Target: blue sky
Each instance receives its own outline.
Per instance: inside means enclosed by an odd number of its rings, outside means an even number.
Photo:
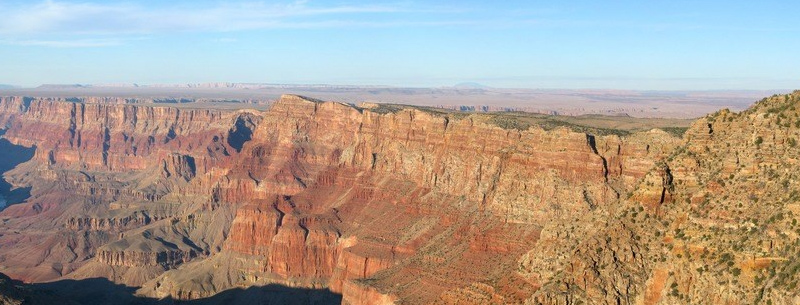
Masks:
[[[46,83],[143,83],[249,82],[303,84],[309,83],[414,86],[447,86],[462,82],[476,82],[495,87],[543,88],[590,88],[664,90],[758,89],[800,89],[800,24],[794,20],[800,6],[798,1],[364,1],[66,1],[0,1],[0,83],[30,86]]]

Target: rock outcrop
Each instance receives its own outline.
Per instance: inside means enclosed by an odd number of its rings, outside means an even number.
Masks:
[[[457,303],[600,304],[673,304],[682,303],[747,304],[770,300],[775,304],[790,304],[798,298],[792,287],[796,282],[794,215],[800,212],[795,191],[796,139],[800,138],[796,106],[800,93],[766,99],[741,115],[723,111],[697,121],[682,139],[659,129],[613,134],[588,126],[544,126],[524,124],[501,115],[468,114],[416,107],[371,104],[368,108],[289,95],[274,103],[269,111],[196,109],[142,105],[119,99],[61,100],[17,97],[0,99],[0,125],[5,126],[5,138],[17,145],[35,146],[34,158],[4,175],[11,185],[31,188],[31,197],[0,212],[0,270],[24,281],[101,277],[140,288],[138,294],[154,298],[203,299],[228,289],[275,284],[337,292],[345,304],[453,304]]]

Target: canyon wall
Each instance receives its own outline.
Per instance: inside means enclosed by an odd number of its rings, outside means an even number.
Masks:
[[[753,301],[754,275],[742,282],[717,283],[688,253],[707,253],[708,260],[719,260],[720,246],[683,241],[687,235],[702,240],[713,228],[734,225],[719,222],[719,217],[733,221],[729,212],[718,211],[711,220],[702,208],[727,194],[726,182],[706,175],[755,174],[767,165],[775,171],[794,162],[781,156],[791,150],[796,128],[791,114],[783,114],[783,125],[776,125],[755,108],[750,114],[721,113],[697,122],[682,139],[656,129],[625,135],[604,135],[562,127],[508,128],[489,116],[414,107],[370,105],[358,106],[285,95],[269,111],[196,109],[131,104],[121,100],[62,100],[16,97],[0,98],[0,124],[5,127],[5,138],[17,145],[36,147],[33,159],[6,173],[5,180],[17,187],[31,187],[31,198],[2,210],[0,270],[15,278],[30,281],[103,277],[122,284],[140,287],[137,294],[156,298],[198,299],[232,288],[274,284],[328,290],[342,295],[343,304],[502,303],[559,304],[587,303],[632,304],[678,303],[696,299],[694,293],[726,287],[739,289],[715,296],[714,303],[728,304],[734,295]],[[772,237],[763,255],[732,258],[740,273],[765,264],[791,271],[792,266],[770,251],[786,248],[787,241]],[[741,176],[736,193],[758,196],[771,188],[746,190],[749,176]],[[769,297],[778,302],[793,300],[786,290],[771,288]],[[766,150],[744,155],[757,140]],[[754,138],[744,141],[736,136],[749,129]],[[765,131],[786,125],[787,131],[776,135]],[[783,171],[788,184],[774,187],[792,187],[791,172]],[[714,272],[729,274],[727,261]],[[758,219],[778,216],[760,211]],[[783,230],[765,231],[778,237]],[[785,211],[781,220],[792,222]],[[797,95],[785,97],[789,104]]]

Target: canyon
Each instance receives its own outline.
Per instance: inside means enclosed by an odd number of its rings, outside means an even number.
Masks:
[[[297,95],[283,95],[268,107],[208,107],[201,103],[158,103],[121,97],[0,97],[0,169],[4,172],[0,190],[7,205],[0,213],[0,273],[0,294],[9,299],[47,303],[55,297],[79,304],[102,301],[116,304],[188,302],[207,303],[430,304],[800,304],[797,284],[800,279],[800,185],[797,141],[800,137],[800,91],[766,98],[739,113],[724,109],[692,121],[632,121],[614,125],[629,118],[563,117],[507,112],[474,113],[447,109],[388,104],[328,102]]]

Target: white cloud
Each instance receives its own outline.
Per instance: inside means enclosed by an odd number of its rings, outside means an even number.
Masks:
[[[38,40],[34,39],[22,40],[15,40],[0,40],[0,44],[7,45],[30,46],[56,47],[61,48],[70,48],[93,47],[105,47],[122,45],[124,41],[116,39],[85,39],[63,40]]]
[[[185,4],[151,7],[128,3],[81,3],[49,0],[43,2],[13,6],[0,4],[0,11],[4,11],[4,18],[0,19],[0,35],[4,36],[65,34],[70,35],[84,35],[139,34],[184,31],[214,31],[221,32],[254,29],[323,26],[334,26],[360,20],[359,16],[379,14],[410,12],[402,7],[381,5],[314,6],[305,1],[300,1],[282,4],[270,4],[263,2],[247,2],[232,4]]]
[[[32,46],[62,48],[80,48],[103,47],[109,47],[120,46],[132,41],[140,41],[150,39],[149,37],[143,36],[133,36],[129,35],[127,36],[108,38],[109,37],[94,38],[71,38],[49,39],[38,39],[34,38],[28,39],[22,39],[10,38],[8,39],[0,38],[0,45]]]

